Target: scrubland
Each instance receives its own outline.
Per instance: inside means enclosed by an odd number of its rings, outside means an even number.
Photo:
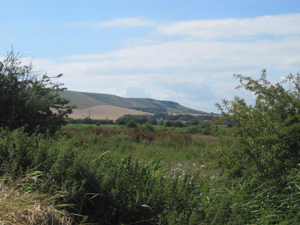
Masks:
[[[258,182],[252,179],[232,178],[225,169],[220,159],[225,152],[221,148],[225,141],[219,136],[230,136],[229,128],[219,129],[217,133],[208,135],[192,132],[187,128],[180,128],[173,130],[162,127],[155,127],[151,132],[142,127],[130,128],[119,126],[76,126],[64,127],[55,137],[39,134],[28,135],[20,129],[13,131],[1,130],[0,147],[1,178],[0,203],[0,224],[141,224],[298,224],[300,213],[300,180],[299,171],[296,167],[285,178],[285,184],[277,185],[273,182]]]

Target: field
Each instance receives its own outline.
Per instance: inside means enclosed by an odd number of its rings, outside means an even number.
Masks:
[[[151,115],[151,113],[146,113],[141,111],[114,106],[108,105],[99,105],[97,106],[96,106],[84,109],[74,109],[72,115],[71,113],[69,117],[73,119],[83,119],[87,117],[89,117],[94,120],[106,120],[104,119],[111,120],[117,120],[118,118],[127,114],[134,115]]]
[[[279,187],[265,183],[255,187],[252,180],[248,181],[230,178],[219,160],[223,153],[220,149],[220,144],[230,132],[230,128],[222,127],[222,137],[213,132],[209,135],[198,133],[191,133],[188,127],[179,128],[158,126],[151,127],[142,124],[136,128],[112,125],[68,125],[59,132],[56,137],[48,137],[40,134],[28,136],[20,130],[12,131],[1,130],[0,149],[1,174],[5,174],[1,178],[0,224],[39,224],[39,217],[52,224],[179,224],[298,224],[300,206],[299,189],[300,179],[297,170],[288,177],[288,185],[284,188],[285,196]]]

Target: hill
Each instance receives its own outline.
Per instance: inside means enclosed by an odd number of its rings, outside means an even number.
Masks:
[[[108,94],[83,92],[67,91],[67,90],[63,92],[62,91],[61,96],[66,98],[70,100],[71,104],[78,106],[74,111],[74,113],[69,117],[74,118],[81,118],[90,117],[93,119],[103,119],[107,118],[114,119],[126,114],[141,115],[156,113],[167,113],[190,114],[208,114],[202,111],[196,110],[183,106],[178,103],[172,101],[168,101],[156,100],[148,98],[126,98]]]
[[[146,115],[150,113],[148,113],[136,110],[119,107],[108,105],[100,105],[96,106],[84,109],[74,109],[72,114],[70,116],[71,118],[76,119],[83,119],[87,117],[90,117],[91,119],[102,120],[117,120],[118,118],[128,114],[133,115]]]

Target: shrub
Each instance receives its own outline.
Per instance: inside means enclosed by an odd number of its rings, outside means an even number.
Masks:
[[[60,92],[66,89],[61,87],[63,85],[52,80],[62,77],[62,74],[52,77],[50,77],[46,74],[41,75],[40,73],[33,70],[32,64],[26,65],[21,65],[22,63],[19,54],[15,54],[13,49],[0,64],[0,127],[6,127],[12,130],[23,127],[26,132],[31,133],[38,130],[40,132],[54,134],[63,125],[67,124],[65,119],[72,111],[73,106],[68,106],[69,100],[60,97]]]
[[[300,74],[287,76],[283,81],[272,85],[266,78],[266,71],[263,70],[261,78],[257,80],[240,75],[234,75],[239,80],[241,85],[238,87],[252,92],[257,97],[254,105],[248,105],[243,98],[235,97],[234,101],[223,100],[222,104],[217,104],[218,108],[222,111],[223,119],[237,122],[237,125],[233,127],[233,138],[223,139],[222,152],[221,163],[226,166],[229,172],[232,177],[238,177],[243,176],[248,179],[254,179],[259,183],[269,180],[273,180],[278,184],[285,182],[286,176],[289,172],[299,164],[300,160],[300,103],[299,99],[300,93]]]
[[[142,124],[141,129],[144,131],[154,132],[154,128],[151,124],[147,123],[143,125]]]
[[[130,120],[130,121],[126,123],[126,127],[131,128],[136,128],[137,127],[137,123],[136,123],[132,120]]]

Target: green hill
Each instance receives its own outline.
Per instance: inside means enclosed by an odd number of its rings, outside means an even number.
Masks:
[[[67,90],[63,92],[62,91],[61,96],[66,98],[70,100],[72,104],[76,105],[78,109],[84,109],[100,105],[108,105],[131,109],[139,110],[144,112],[155,113],[171,113],[192,114],[208,114],[202,111],[192,109],[181,105],[177,103],[172,101],[168,101],[156,100],[148,98],[126,98],[108,94],[83,92],[67,91]]]

